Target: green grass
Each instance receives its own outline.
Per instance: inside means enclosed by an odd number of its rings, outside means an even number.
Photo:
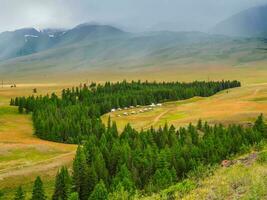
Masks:
[[[18,167],[24,165],[28,165],[32,163],[34,163],[52,158],[58,155],[63,152],[59,152],[51,149],[44,151],[41,150],[41,151],[35,148],[19,148],[17,149],[11,149],[8,151],[0,154],[1,155],[0,160],[0,171],[9,167]]]
[[[187,117],[187,114],[182,112],[178,112],[170,115],[166,115],[161,118],[158,122],[157,124],[158,126],[162,126],[167,123],[168,124],[172,124],[170,123],[174,120],[178,120],[183,119]]]
[[[0,109],[0,117],[3,117],[5,115],[19,115],[17,107],[5,106],[1,106]]]
[[[260,98],[256,98],[252,99],[252,101],[259,102],[266,102],[267,101],[267,97],[258,97]]]
[[[44,184],[44,187],[45,193],[49,200],[50,199],[51,199],[54,189],[54,178],[50,177],[41,177]],[[17,189],[11,186],[9,187],[5,187],[2,191],[4,195],[2,199],[0,198],[2,200],[9,200],[13,199]],[[30,200],[31,199],[33,184],[33,179],[32,182],[25,182],[25,180],[23,184],[21,184],[23,189],[25,193],[26,200]],[[16,185],[16,182],[22,182],[24,181],[20,178],[14,178],[13,180]]]

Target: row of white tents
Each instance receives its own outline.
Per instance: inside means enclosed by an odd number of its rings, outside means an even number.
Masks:
[[[133,110],[129,112],[124,112],[123,114],[124,116],[133,115],[140,113],[148,112],[149,111],[154,110],[152,109],[156,107],[160,107],[163,105],[160,103],[157,104],[153,103],[147,107],[144,108],[139,110]],[[138,104],[137,106],[133,106],[122,108],[124,109],[119,108],[115,109],[116,108],[111,109],[111,112],[121,111],[126,110],[130,110],[135,108],[139,108],[140,107]],[[116,115],[119,117],[121,117],[121,114]]]
[[[118,109],[115,108],[111,109],[111,112],[114,112],[119,111],[132,109],[140,107],[140,105],[135,106],[125,107],[123,109],[121,108],[116,108]],[[154,108],[152,107],[162,106],[162,104],[160,103],[157,104],[153,103],[150,105],[148,106],[150,107]]]

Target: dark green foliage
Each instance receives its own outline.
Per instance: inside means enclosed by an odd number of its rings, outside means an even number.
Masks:
[[[21,186],[17,189],[17,191],[15,195],[14,200],[24,200],[25,199],[25,195],[23,190]]]
[[[134,182],[132,178],[132,175],[128,169],[126,165],[122,165],[119,170],[115,177],[113,178],[112,183],[112,187],[114,191],[119,190],[121,189],[119,188],[123,188],[130,193],[133,194],[135,190],[135,186]]]
[[[103,181],[101,179],[100,181],[95,187],[89,198],[89,200],[108,200],[108,192]]]
[[[73,164],[73,180],[72,184],[73,192],[77,192],[80,200],[95,199],[107,199],[109,194],[112,199],[127,199],[134,195],[136,190],[140,190],[148,193],[155,192],[168,187],[179,180],[197,173],[237,153],[241,152],[244,147],[260,144],[267,136],[263,116],[259,116],[253,127],[243,127],[240,125],[230,125],[228,128],[221,125],[210,126],[206,123],[202,124],[201,137],[198,136],[197,129],[200,128],[199,124],[195,126],[191,124],[185,128],[180,128],[176,130],[173,126],[168,127],[167,125],[157,130],[153,128],[146,131],[137,132],[128,125],[120,135],[111,128],[107,128],[98,138],[94,135],[89,136],[83,147],[79,146]],[[54,198],[57,194],[66,194],[67,190],[64,183],[69,181],[66,169],[63,168],[57,176]],[[57,195],[57,199],[66,199],[62,196]],[[35,184],[35,188],[41,188],[36,186],[41,184]],[[172,195],[170,192],[169,196],[171,199]]]
[[[43,183],[40,177],[38,176],[35,181],[34,184],[33,189],[32,196],[31,200],[45,200],[47,199],[43,188]]]
[[[77,192],[73,192],[75,193],[71,193],[68,199],[69,200],[79,200],[79,196]]]
[[[205,97],[210,96],[222,90],[241,86],[240,82],[236,81],[206,82],[194,82],[190,83],[168,82],[159,83],[139,82],[129,82],[124,81],[122,82],[112,83],[108,82],[103,85],[91,84],[89,88],[86,85],[71,89],[63,90],[60,98],[54,94],[50,96],[40,96],[36,97],[32,96],[27,98],[23,97],[11,99],[10,104],[18,107],[20,113],[27,112],[25,113],[33,112],[33,119],[36,135],[44,139],[55,141],[70,143],[80,143],[94,133],[99,138],[105,128],[99,118],[103,114],[107,113],[113,108],[120,108],[139,105],[148,105],[152,103],[156,103],[168,101],[187,99],[196,96],[201,96]],[[115,125],[110,125],[108,128],[116,129]],[[116,134],[115,130],[112,134]]]
[[[54,195],[53,193],[52,200],[67,200],[70,193],[71,185],[71,180],[69,175],[68,170],[66,167],[62,167],[60,171],[58,173],[56,177],[55,188]]]
[[[77,150],[76,156],[73,163],[73,183],[74,189],[77,193],[78,192],[80,200],[87,200],[89,196],[90,183],[89,182],[89,175],[88,177],[89,170],[88,166],[86,162],[86,158],[83,149],[79,146]]]
[[[217,163],[241,151],[244,146],[250,146],[260,143],[266,136],[266,130],[256,128],[260,123],[260,127],[265,127],[264,121],[260,115],[254,127],[250,128],[245,128],[239,125],[232,125],[226,128],[221,125],[209,126],[206,122],[202,128],[201,138],[198,134],[197,130],[199,126],[194,126],[191,124],[186,128],[181,128],[177,130],[172,126],[168,127],[167,125],[157,130],[153,128],[146,131],[138,132],[127,125],[121,135],[115,134],[113,129],[107,128],[99,138],[93,135],[89,137],[83,148],[79,147],[77,151],[77,155],[75,160],[82,160],[79,164],[75,164],[74,169],[74,177],[76,177],[76,169],[86,168],[86,166],[93,171],[89,177],[93,177],[88,180],[89,185],[87,187],[90,194],[97,181],[103,178],[109,192],[115,196],[121,193],[125,195],[124,190],[130,195],[133,195],[136,189],[144,190],[148,192],[155,192],[167,187],[175,182],[184,178],[189,172],[194,171],[201,166],[209,166]]]

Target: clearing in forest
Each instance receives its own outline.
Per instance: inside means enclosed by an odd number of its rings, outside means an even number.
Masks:
[[[147,112],[139,113],[140,109],[143,110],[147,107],[135,108],[125,111],[125,110],[109,113],[103,116],[102,119],[106,123],[110,115],[112,121],[116,121],[119,129],[122,130],[125,125],[129,123],[135,128],[139,130],[143,128],[146,129],[151,127],[152,125],[157,127],[162,126],[166,123],[178,126],[188,125],[190,123],[195,123],[200,119],[207,121],[210,123],[221,123],[225,124],[236,123],[245,123],[243,124],[251,123],[260,113],[267,114],[267,86],[266,82],[261,84],[252,84],[241,87],[223,91],[213,96],[205,98],[201,97],[197,97],[187,100],[172,102],[168,102],[159,107],[156,107]],[[125,112],[131,113],[126,116],[122,114]]]

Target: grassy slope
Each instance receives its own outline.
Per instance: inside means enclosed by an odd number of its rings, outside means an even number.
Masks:
[[[263,80],[264,76],[261,71],[267,72],[265,67],[258,63],[266,63],[267,57],[265,49],[266,44],[262,40],[252,39],[234,39],[208,35],[198,38],[197,33],[178,36],[184,33],[170,34],[159,33],[158,36],[149,35],[137,37],[138,36],[123,39],[83,43],[51,50],[40,53],[3,62],[0,62],[0,79],[4,79],[7,82],[48,82],[62,82],[92,80],[102,81],[107,80],[138,79],[161,80],[165,78],[169,80],[183,80],[202,79],[231,78],[238,74],[243,79],[247,81],[253,79],[251,72],[253,69],[253,76],[258,76],[258,81]],[[218,69],[225,73],[218,75]]]
[[[131,123],[136,129],[148,128],[152,125],[158,127],[163,125],[167,122],[177,126],[181,126],[189,124],[190,122],[195,123],[200,119],[213,123],[218,123],[220,122],[225,124],[234,123],[247,123],[251,122],[261,113],[267,114],[267,84],[263,84],[249,85],[221,92],[214,96],[206,98],[197,97],[187,100],[174,102],[164,103],[162,107],[158,107],[151,111],[134,115],[124,116],[123,113],[126,112],[130,113],[132,111],[118,111],[113,113],[109,113],[102,117],[103,121],[107,122],[108,117],[110,116],[112,120],[116,121],[120,130],[128,123]],[[141,108],[135,108],[134,111],[138,112]]]
[[[203,177],[199,179],[191,178],[186,179],[186,180],[158,193],[151,196],[142,198],[137,198],[144,200],[163,200],[168,199],[168,194],[172,193],[173,199],[190,200],[207,200],[205,199],[214,200],[233,199],[252,200],[256,199],[263,200],[267,198],[267,147],[266,142],[264,148],[258,152],[256,157],[251,155],[255,155],[255,151],[250,153],[242,156],[238,156],[232,160],[237,160],[237,163],[227,168],[217,166],[208,172],[201,174]],[[260,161],[260,157],[264,157],[265,160]]]
[[[7,88],[3,89],[0,89],[0,189],[3,189],[6,199],[10,199],[13,197],[15,188],[22,184],[29,195],[35,177],[39,175],[43,177],[45,182],[46,191],[50,194],[54,184],[53,182],[55,173],[61,165],[70,165],[75,153],[76,145],[68,145],[45,141],[39,139],[33,135],[33,130],[30,116],[17,114],[17,108],[8,106],[8,102],[10,97],[23,94],[30,94],[32,89],[31,87],[25,87],[19,88],[13,89]],[[47,88],[40,88],[39,92],[44,93],[48,92]],[[52,87],[49,91],[57,91],[58,87]]]

